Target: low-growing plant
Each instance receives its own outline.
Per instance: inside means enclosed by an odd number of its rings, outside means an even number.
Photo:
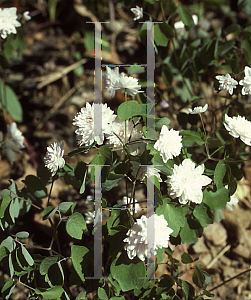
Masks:
[[[3,231],[9,230],[10,234],[0,245],[0,261],[10,278],[7,282],[2,281],[2,299],[9,299],[16,285],[21,284],[29,289],[28,299],[72,299],[70,287],[76,284],[79,288],[77,299],[87,299],[89,293],[97,292],[93,299],[171,299],[203,299],[214,296],[207,288],[211,283],[210,275],[202,269],[202,265],[184,251],[180,262],[173,256],[175,246],[186,243],[192,245],[202,236],[204,228],[215,220],[220,221],[219,212],[235,202],[233,197],[237,187],[237,183],[243,176],[241,165],[249,155],[246,145],[251,146],[251,123],[248,119],[245,107],[246,95],[251,94],[251,68],[246,65],[243,72],[233,40],[227,40],[223,33],[218,31],[211,39],[205,30],[204,35],[198,30],[190,37],[190,29],[200,26],[185,6],[176,6],[173,2],[159,1],[165,22],[155,25],[154,43],[150,46],[158,51],[172,43],[170,53],[163,61],[161,75],[170,93],[174,92],[183,107],[177,114],[180,128],[173,129],[167,117],[158,117],[153,112],[155,105],[141,87],[150,85],[120,71],[118,66],[104,68],[105,87],[113,98],[118,90],[124,94],[125,101],[118,106],[116,114],[107,104],[88,102],[73,119],[78,145],[77,149],[64,155],[64,143],[55,142],[47,147],[43,165],[38,166],[37,175],[26,175],[23,188],[19,190],[11,178],[9,187],[1,191],[0,226]],[[16,230],[15,223],[19,217],[28,213],[32,206],[41,215],[43,220],[49,222],[53,232],[50,244],[46,247],[41,244],[35,245],[28,242],[29,232]],[[78,190],[79,194],[85,194],[88,179],[94,184],[94,196],[85,201],[93,208],[84,217],[77,201],[62,201],[57,207],[51,204],[51,194],[56,180],[63,180]],[[197,96],[193,84],[202,82],[202,78],[213,64],[226,71],[226,75],[215,75],[215,86],[218,91],[227,90],[230,96],[224,94],[225,103],[216,108],[201,97],[201,89]],[[0,135],[0,142],[11,162],[15,161],[14,152],[24,147],[24,138],[13,122],[8,128],[8,139]],[[12,53],[9,49],[18,36],[1,31],[2,42],[1,67],[8,66]],[[105,192],[112,191],[123,182],[127,183],[127,196],[115,205],[107,206],[111,201],[103,196]],[[4,102],[13,91],[2,81],[0,89],[2,110],[6,109],[16,121],[22,122],[20,113]],[[226,33],[233,32],[240,39],[245,58],[249,63],[248,45],[249,29],[237,26],[226,29]],[[71,157],[94,150],[96,154],[88,165],[84,160],[74,165],[64,161]],[[143,207],[134,197],[138,183],[144,184],[147,206]],[[182,279],[180,264],[187,264],[189,270],[193,269],[192,283]],[[142,43],[147,42],[148,26],[140,23],[139,36]],[[140,6],[132,9],[135,21],[144,16],[144,11]],[[154,273],[165,262],[167,272],[156,278]],[[69,249],[62,249],[61,231],[68,238]],[[220,118],[213,124],[214,131],[208,131],[218,109],[221,113]],[[47,198],[47,207],[41,207],[39,199]],[[183,23],[171,25],[178,15]],[[225,62],[218,66],[218,60],[224,55]],[[147,0],[144,7],[158,2]],[[109,212],[107,218],[102,220],[104,210]],[[42,254],[34,254],[33,249],[40,250]],[[169,9],[170,17],[167,21],[166,16]],[[184,30],[180,36],[177,30]],[[164,256],[169,259],[163,263]],[[22,43],[16,47],[23,47]]]

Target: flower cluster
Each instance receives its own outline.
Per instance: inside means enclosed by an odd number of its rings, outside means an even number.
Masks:
[[[146,256],[148,256],[152,254],[156,255],[156,250],[163,247],[168,248],[168,242],[170,235],[173,231],[172,229],[168,227],[168,224],[163,215],[159,215],[153,214],[149,219],[143,214],[140,219],[137,219],[132,228],[127,232],[127,236],[123,241],[127,243],[125,246],[129,259],[132,259],[137,256],[140,260],[144,261]],[[154,222],[154,226],[150,235],[149,234],[149,230],[147,230],[147,223]],[[154,239],[154,243],[150,244],[150,239]]]
[[[138,93],[143,91],[140,91],[141,87],[138,83],[138,79],[135,78],[131,76],[127,76],[123,73],[119,75],[119,71],[117,66],[113,69],[109,68],[111,67],[106,66],[105,82],[105,86],[108,91],[110,92],[110,97],[114,97],[116,91],[118,90],[124,93],[126,91],[129,96],[134,96]]]
[[[21,26],[21,24],[17,19],[17,8],[15,7],[10,7],[12,8],[8,8],[0,9],[0,34],[3,39],[5,39],[6,38],[8,34],[14,33],[15,34],[17,33],[16,28]]]
[[[163,125],[160,134],[158,141],[154,144],[154,148],[159,151],[160,151],[160,155],[162,156],[164,163],[176,156],[178,156],[181,152],[182,145],[181,140],[182,142],[182,138],[179,134],[179,131],[173,130],[174,129],[169,130],[166,125]]]
[[[99,145],[103,145],[105,134],[111,134],[112,127],[111,126],[116,117],[111,109],[105,104],[93,104],[92,106],[87,102],[85,107],[81,109],[81,110],[73,120],[73,125],[80,127],[76,131],[79,146],[83,145],[90,146],[95,140]],[[101,128],[101,135],[95,135],[95,126]],[[96,115],[94,112],[96,108]],[[94,120],[94,113],[96,118]]]
[[[244,70],[245,75],[244,79],[239,82],[239,84],[243,86],[242,91],[242,95],[246,95],[251,94],[251,68],[247,66],[246,66]]]
[[[202,175],[204,171],[204,166],[203,164],[196,167],[194,162],[189,159],[184,159],[181,165],[174,165],[171,176],[170,174],[166,181],[168,185],[169,194],[173,199],[178,197],[180,204],[185,204],[189,201],[193,202],[197,204],[201,203],[203,198],[202,187],[210,184],[212,180],[208,176]]]
[[[225,127],[229,132],[229,134],[235,138],[241,137],[239,138],[246,144],[250,146],[251,146],[251,122],[245,119],[245,117],[237,116],[239,117],[232,117],[232,118],[227,115],[225,115],[225,121],[224,125]]]
[[[64,153],[63,147],[64,149],[64,145],[63,141],[62,144],[57,143],[53,142],[55,143],[47,147],[47,150],[46,155],[44,159],[45,166],[52,172],[52,176],[53,176],[57,173],[58,169],[59,168],[63,168],[64,164],[65,166],[65,161],[63,157]]]
[[[10,139],[12,139],[15,145],[18,149],[24,148],[24,136],[23,136],[21,131],[17,128],[17,124],[14,122],[9,125],[7,125],[7,131]]]
[[[219,82],[220,83],[219,90],[228,90],[230,95],[234,94],[233,93],[233,89],[238,85],[238,82],[232,78],[231,78],[230,74],[227,73],[226,75],[217,75],[216,78]],[[239,81],[239,85],[243,86],[242,91],[241,90],[242,95],[246,95],[251,94],[251,68],[247,66],[245,66],[244,73],[245,74],[244,79],[243,79]]]

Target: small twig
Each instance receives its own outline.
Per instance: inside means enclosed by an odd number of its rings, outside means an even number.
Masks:
[[[36,208],[41,211],[42,210],[44,210],[40,207],[39,207],[36,205],[30,202],[24,198],[17,196],[13,191],[9,191],[14,194],[15,198],[21,199],[22,200],[26,202],[32,206]]]
[[[227,283],[243,274],[247,273],[245,272],[249,272],[251,271],[251,267],[250,269],[244,271],[229,279],[223,282],[219,285],[215,287],[214,287],[208,291],[210,292],[222,286]]]
[[[224,255],[231,247],[231,245],[228,245],[220,251],[214,258],[206,267],[208,269],[209,269],[216,263],[218,259]]]

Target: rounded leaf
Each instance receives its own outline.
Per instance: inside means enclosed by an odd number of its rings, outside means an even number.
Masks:
[[[87,229],[86,223],[84,218],[82,214],[78,212],[72,214],[67,221],[66,226],[66,230],[69,235],[73,238],[81,240],[82,239],[83,231],[86,231]]]

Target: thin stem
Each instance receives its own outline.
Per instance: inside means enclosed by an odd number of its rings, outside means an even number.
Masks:
[[[133,185],[131,195],[131,199],[130,203],[132,200],[133,198],[133,217],[135,217],[135,192],[136,182],[136,178],[133,182]]]
[[[165,14],[163,7],[163,3],[164,2],[160,1],[160,6],[162,13],[164,21],[167,22]]]
[[[52,182],[49,193],[47,203],[47,207],[49,204],[49,202],[52,190],[54,182],[54,180],[52,180]]]
[[[20,281],[21,279],[21,277],[19,277],[18,282],[19,283],[31,290],[33,290],[35,293],[35,289],[27,285]]]
[[[34,204],[30,202],[24,198],[17,196],[13,191],[9,191],[14,194],[15,198],[16,198],[20,199],[26,202],[37,209],[41,211],[42,210],[44,209],[40,207],[39,207]]]
[[[246,270],[229,279],[225,281],[224,281],[219,285],[215,287],[214,287],[208,291],[210,291],[210,292],[218,288],[227,283],[243,274],[247,273],[245,272],[250,272],[251,270],[251,269],[247,269],[249,270]]]
[[[201,121],[203,129],[205,136],[206,141],[205,142],[205,146],[207,155],[210,159],[210,155],[208,147],[208,143],[207,136],[204,124],[201,113],[199,113],[199,114]]]
[[[125,120],[125,145],[127,142],[127,120]],[[127,92],[125,88],[125,102],[127,102]]]
[[[59,253],[55,251],[50,248],[46,248],[38,246],[31,245],[23,243],[22,243],[17,239],[15,239],[16,242],[23,245],[24,246],[26,246],[32,248],[46,251],[50,251],[57,255],[58,255],[63,258],[65,257]]]

